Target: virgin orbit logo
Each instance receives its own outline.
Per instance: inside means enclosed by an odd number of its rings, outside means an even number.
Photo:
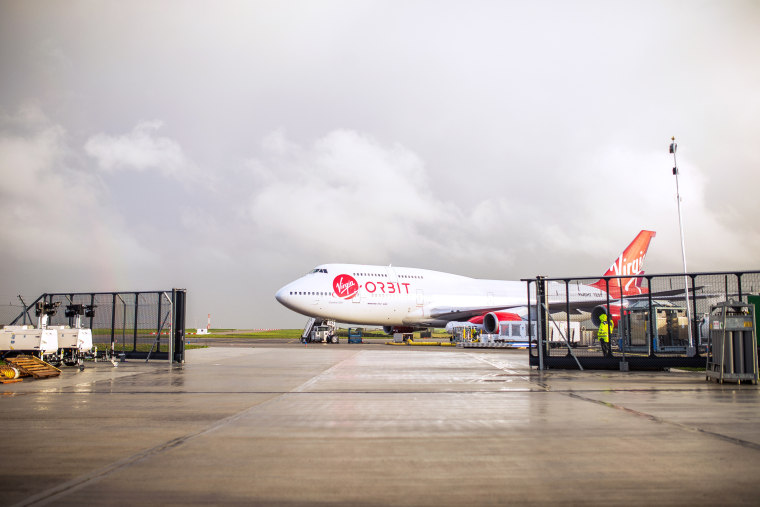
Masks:
[[[352,276],[343,274],[335,277],[333,284],[334,290],[338,297],[345,299],[350,299],[357,295],[359,287],[358,283]]]

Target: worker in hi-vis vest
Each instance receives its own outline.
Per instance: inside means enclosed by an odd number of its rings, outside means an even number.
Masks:
[[[614,327],[614,323],[608,321],[606,313],[599,316],[600,322],[597,332],[597,338],[600,342],[603,354],[606,357],[612,357],[611,349],[610,345],[609,336],[613,330]]]

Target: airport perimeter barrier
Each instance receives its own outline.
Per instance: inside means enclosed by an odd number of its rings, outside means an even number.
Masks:
[[[539,324],[530,332],[529,365],[541,368],[647,370],[665,369],[671,367],[706,367],[706,352],[710,346],[709,315],[713,305],[729,301],[760,304],[760,271],[714,272],[667,274],[576,278],[547,278],[523,279],[527,283],[529,316]],[[606,357],[596,337],[601,313],[607,314],[615,326],[610,335],[611,357]]]
[[[85,313],[81,318],[81,325],[92,330],[94,344],[105,344],[109,355],[118,357],[122,354],[128,358],[160,359],[185,362],[185,335],[186,289],[172,289],[161,291],[64,293],[46,293],[41,295],[30,304],[25,306],[11,321],[2,323],[10,325],[37,325],[36,307],[40,301],[49,308],[55,308],[55,314],[49,316],[48,325],[74,325],[75,317],[66,317],[66,307],[72,305],[84,305]]]

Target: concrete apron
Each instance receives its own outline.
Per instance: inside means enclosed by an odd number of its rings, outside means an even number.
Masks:
[[[188,363],[171,369],[165,362],[88,363],[84,372],[66,369],[61,377],[1,386],[5,455],[20,458],[0,460],[1,505],[80,504],[221,504],[482,505],[511,503],[626,504],[754,504],[760,492],[757,470],[760,463],[760,402],[757,387],[707,383],[703,373],[671,372],[550,371],[541,373],[529,367],[526,351],[449,350],[291,345],[287,347],[215,348],[188,351]]]

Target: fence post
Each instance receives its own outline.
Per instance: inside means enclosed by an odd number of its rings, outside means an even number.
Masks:
[[[656,312],[653,317],[653,305],[652,294],[651,277],[646,277],[648,293],[648,325],[649,329],[647,342],[648,348],[648,357],[651,358],[655,357],[654,350],[654,335],[656,328]]]
[[[112,300],[111,323],[111,345],[112,359],[115,352],[115,326],[116,304],[116,300],[117,294],[112,292]]]
[[[539,355],[539,370],[545,370],[544,359],[546,352],[547,325],[546,312],[546,296],[545,277],[541,276],[537,276],[536,280],[537,284],[536,292],[537,300],[536,312],[537,324],[538,349]]]
[[[138,321],[139,299],[139,292],[135,292],[135,305],[134,318],[133,341],[133,352],[137,352],[137,339]]]
[[[175,350],[174,352],[175,339],[174,335],[175,333],[175,321],[176,289],[172,289],[171,293],[170,306],[171,304],[170,313],[170,333],[168,343],[168,363],[171,369],[174,362],[174,358]]]
[[[570,323],[570,307],[569,280],[565,279],[565,289],[566,311],[566,337],[568,341],[570,347],[572,343],[572,335]],[[573,351],[569,351],[570,354]],[[580,336],[579,339],[580,342]]]
[[[533,334],[533,327],[531,324],[531,302],[530,287],[533,280],[523,280],[526,281],[527,291],[527,296],[528,320],[527,330],[528,340],[528,347],[529,355],[532,356],[533,354],[533,340],[532,342]]]
[[[184,345],[185,333],[186,299],[186,290],[182,289],[172,289],[172,312],[173,329],[172,327],[173,354],[169,358],[172,363],[175,360],[180,363],[184,363],[185,359],[185,349]]]
[[[742,273],[736,273],[737,281],[738,296],[738,300],[743,302],[742,286],[741,281],[742,277]]]
[[[156,295],[158,300],[157,321],[157,329],[156,350],[157,354],[160,352],[161,334],[163,326],[162,325],[162,317],[161,313],[162,305],[162,297],[164,293],[157,293]]]
[[[697,319],[697,306],[696,283],[695,281],[696,275],[690,275],[691,280],[692,292],[691,305],[692,303],[692,324],[693,334],[690,338],[694,353],[695,356],[699,356],[699,341],[700,326]]]

